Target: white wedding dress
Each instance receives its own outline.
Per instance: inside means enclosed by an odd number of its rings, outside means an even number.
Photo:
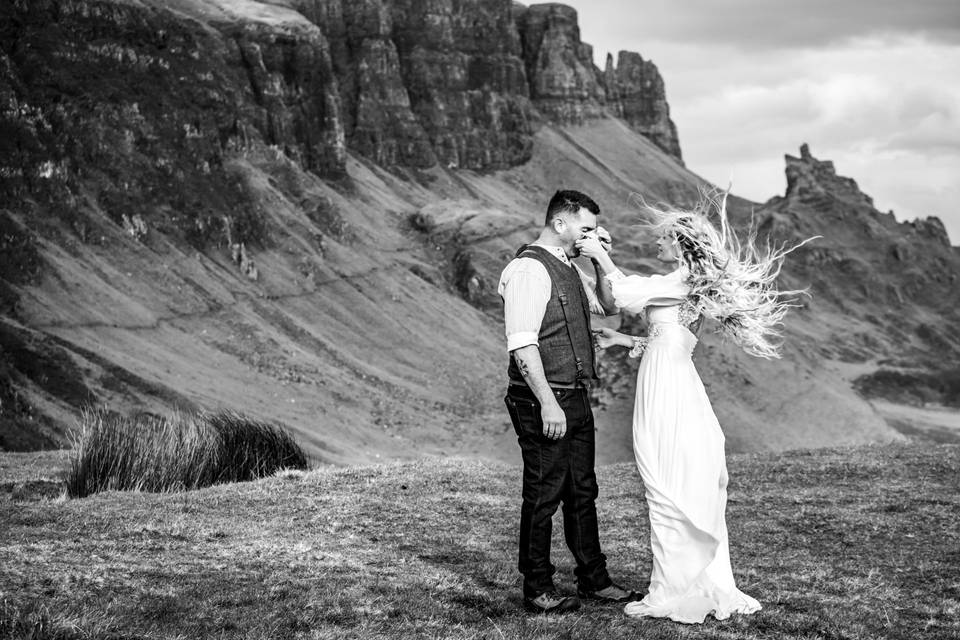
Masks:
[[[653,565],[648,594],[639,602],[626,604],[625,614],[635,617],[665,617],[681,623],[702,623],[708,614],[723,620],[733,613],[751,613],[761,609],[759,602],[738,590],[732,573],[725,516],[728,478],[724,450],[725,438],[691,358],[697,339],[684,324],[696,319],[682,309],[689,289],[680,270],[665,276],[623,276],[619,271],[609,276],[618,306],[631,312],[646,311],[649,328],[647,344],[639,366],[633,425],[634,454],[645,488],[649,511]]]

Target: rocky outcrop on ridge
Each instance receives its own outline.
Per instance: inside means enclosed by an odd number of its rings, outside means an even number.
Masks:
[[[782,240],[793,241],[814,235],[823,236],[790,256],[785,281],[807,287],[816,294],[803,306],[815,310],[824,323],[835,322],[831,338],[818,346],[823,356],[850,362],[879,361],[878,379],[887,380],[893,370],[907,388],[912,380],[925,388],[933,371],[945,385],[958,387],[936,401],[960,405],[960,376],[953,365],[960,360],[960,339],[953,328],[960,325],[960,249],[951,246],[942,222],[934,217],[898,223],[893,214],[876,211],[871,197],[861,191],[853,179],[837,175],[833,163],[815,158],[804,143],[798,157],[786,155],[787,190],[784,196],[771,199],[756,213],[762,231]],[[870,379],[859,382],[860,388],[869,393]],[[918,389],[916,398],[939,394]]]
[[[868,195],[862,192],[854,179],[837,175],[832,161],[821,161],[812,156],[807,143],[800,146],[800,157],[785,155],[786,167],[787,189],[784,197],[787,202],[793,204],[800,204],[829,209],[832,203],[841,203],[869,212],[866,218],[883,223],[889,229],[907,230],[949,248],[950,241],[943,222],[935,217],[914,220],[894,226],[889,225],[892,215],[884,215],[875,210],[873,199]],[[903,247],[894,251],[900,261],[905,258]]]
[[[775,237],[798,237],[803,234],[824,236],[799,252],[822,291],[836,292],[835,302],[857,311],[856,303],[902,304],[917,303],[933,307],[952,316],[960,310],[960,256],[957,249],[951,246],[941,221],[933,217],[899,223],[892,213],[883,213],[874,208],[872,198],[860,190],[854,179],[837,175],[833,163],[815,158],[804,143],[798,157],[785,155],[787,186],[784,196],[770,199],[757,214],[764,220],[761,230],[768,231]]]
[[[855,206],[873,207],[873,199],[861,191],[853,178],[838,176],[832,161],[821,161],[812,156],[806,143],[800,146],[800,157],[795,157],[788,154],[785,156],[787,184],[785,198],[794,202],[815,203],[821,199],[837,199]]]

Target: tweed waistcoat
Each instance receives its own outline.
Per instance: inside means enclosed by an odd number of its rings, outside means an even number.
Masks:
[[[546,269],[551,279],[551,291],[538,336],[539,350],[547,382],[568,385],[580,381],[597,380],[594,363],[594,349],[591,331],[589,302],[578,272],[573,266],[569,266],[542,247],[526,245],[517,252],[516,256],[537,259]],[[523,378],[511,353],[508,371],[510,379],[517,382],[523,382]]]

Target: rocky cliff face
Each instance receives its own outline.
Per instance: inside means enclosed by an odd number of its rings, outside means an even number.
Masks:
[[[96,223],[79,213],[87,202],[102,210],[118,226],[138,215],[150,226],[160,226],[200,246],[230,236],[238,242],[256,240],[257,219],[238,176],[227,167],[227,159],[256,148],[271,148],[322,177],[343,176],[346,154],[338,90],[326,41],[318,29],[296,12],[275,9],[271,20],[245,20],[224,10],[207,16],[198,5],[184,5],[220,29],[212,29],[160,7],[108,2],[53,1],[0,3],[2,46],[0,50],[0,117],[5,135],[0,136],[0,192],[7,198],[36,197],[34,217],[64,216],[81,239],[96,242]]]
[[[414,112],[425,128],[440,162],[449,168],[502,169],[529,160],[532,141],[530,105],[520,52],[519,39],[511,19],[511,0],[460,2],[453,1],[394,0],[392,7],[395,25],[393,35],[400,56],[402,73]]]
[[[466,2],[409,0],[372,0],[344,3],[339,0],[299,0],[292,5],[319,26],[329,40],[343,104],[348,146],[380,164],[424,168],[440,163],[444,167],[484,170],[508,168],[529,160],[535,120],[574,125],[608,115],[623,116],[629,125],[679,160],[681,156],[675,127],[670,119],[662,80],[654,65],[637,56],[622,56],[623,63],[616,73],[603,75],[594,65],[592,47],[581,41],[575,10],[559,4],[525,6],[507,0]]]
[[[576,10],[561,4],[538,4],[528,8],[518,7],[515,19],[522,43],[526,73],[530,86],[530,96],[540,113],[549,119],[560,123],[581,124],[587,119],[603,117],[606,94],[594,64],[592,47],[581,41]]]
[[[648,138],[682,165],[682,156],[676,126],[670,118],[663,79],[653,62],[644,60],[638,53],[621,51],[615,68],[612,57],[608,54],[604,77],[608,104],[612,105],[615,113],[626,121],[632,128]]]
[[[551,121],[563,124],[582,124],[586,121],[611,115],[623,119],[630,127],[648,138],[673,158],[683,163],[676,127],[670,118],[663,80],[654,64],[645,60],[637,53],[621,51],[615,68],[612,56],[608,55],[606,67],[602,73],[593,63],[593,47],[581,41],[576,11],[566,5],[549,3],[525,7],[515,4],[515,17],[523,48],[523,54],[530,87],[530,97],[538,111]]]
[[[478,2],[403,0],[289,0],[250,14],[217,0],[179,1],[173,14],[168,3],[75,2],[50,0],[33,3],[6,1],[2,68],[9,114],[17,114],[15,128],[54,125],[49,118],[71,118],[71,114],[30,113],[18,106],[21,99],[44,111],[45,103],[13,91],[29,72],[30,92],[41,82],[51,92],[76,90],[89,96],[108,95],[127,79],[143,93],[154,79],[167,89],[161,102],[128,102],[125,113],[108,104],[100,121],[114,134],[137,130],[138,119],[153,121],[154,110],[183,125],[179,133],[203,157],[197,161],[200,172],[215,171],[221,150],[244,147],[254,135],[321,175],[342,174],[346,147],[381,165],[420,168],[440,165],[484,170],[512,167],[529,159],[536,116],[565,125],[614,114],[679,160],[679,145],[657,68],[637,55],[622,54],[618,68],[601,73],[592,62],[592,48],[580,40],[576,11],[557,3],[524,7],[505,0]],[[10,142],[16,160],[5,171],[38,171],[21,144]],[[94,57],[103,63],[94,77],[88,71]],[[135,136],[130,147],[144,146]],[[15,139],[33,135],[20,130]],[[53,160],[52,170],[64,170]]]
[[[421,0],[363,0],[355,3],[338,0],[298,0],[292,4],[319,27],[330,41],[343,105],[348,147],[379,164],[423,169],[434,166],[488,170],[513,166],[529,159],[532,133],[531,110],[517,32],[513,24],[509,0],[490,2],[425,2]]]
[[[436,157],[426,132],[412,111],[410,99],[401,74],[399,53],[392,39],[394,24],[391,9],[386,3],[375,0],[360,2],[343,2],[339,0],[303,0],[293,5],[320,29],[330,44],[332,61],[337,80],[348,147],[383,166],[429,167],[436,163]]]
[[[292,4],[319,27],[330,42],[343,107],[348,147],[383,166],[425,168],[437,165],[485,170],[513,166],[529,158],[531,129],[529,103],[516,32],[511,21],[509,1],[489,2],[427,2],[410,0],[343,2],[339,0],[298,0]]]

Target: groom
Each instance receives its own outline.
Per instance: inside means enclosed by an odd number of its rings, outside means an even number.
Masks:
[[[580,607],[580,597],[618,603],[639,599],[639,595],[615,585],[607,573],[605,556],[600,549],[595,501],[599,491],[594,470],[595,428],[588,396],[588,385],[596,379],[590,312],[616,313],[609,282],[596,267],[595,283],[569,260],[579,255],[578,240],[600,236],[609,246],[609,236],[597,227],[598,204],[579,191],[558,191],[549,202],[544,226],[535,242],[521,248],[500,276],[499,293],[503,297],[507,346],[510,355],[508,391],[504,400],[519,441],[524,465],[518,567],[523,576],[523,595],[526,608],[537,613],[574,611]],[[575,559],[579,597],[557,593],[553,580],[555,568],[550,561],[552,518],[562,502],[565,541]]]

